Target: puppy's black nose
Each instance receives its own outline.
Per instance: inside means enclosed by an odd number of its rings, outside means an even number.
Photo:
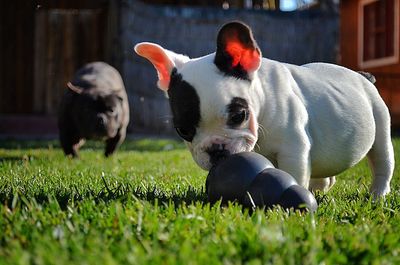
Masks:
[[[210,155],[210,163],[213,165],[217,164],[219,161],[225,158],[230,155],[230,153],[229,151],[225,149],[225,145],[223,144],[211,144],[213,145],[209,148],[208,148],[206,152]]]
[[[97,129],[101,131],[104,131],[106,126],[107,121],[105,120],[107,119],[103,116],[98,116],[97,119]]]

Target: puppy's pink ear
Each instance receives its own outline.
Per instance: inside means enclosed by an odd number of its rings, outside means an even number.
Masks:
[[[165,50],[160,46],[156,44],[145,42],[143,42],[136,45],[134,49],[137,54],[149,60],[157,70],[159,80],[158,81],[158,87],[166,92],[168,90],[170,81],[170,75],[172,71],[175,66],[174,62],[169,58]]]
[[[214,62],[219,69],[227,74],[244,79],[249,79],[252,73],[256,71],[260,67],[261,61],[261,52],[254,38],[251,30],[248,26],[241,22],[231,22],[223,26],[219,32],[217,39],[217,49]]]

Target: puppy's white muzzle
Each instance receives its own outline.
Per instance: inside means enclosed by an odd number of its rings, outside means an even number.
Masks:
[[[229,135],[228,133],[223,136],[217,135],[213,135],[202,138],[203,137],[197,137],[203,141],[198,142],[194,141],[188,144],[189,149],[191,152],[194,159],[199,166],[205,170],[209,170],[212,166],[215,161],[222,157],[218,156],[225,156],[241,152],[247,152],[252,151],[255,145],[257,138],[252,134],[246,131],[230,130]]]

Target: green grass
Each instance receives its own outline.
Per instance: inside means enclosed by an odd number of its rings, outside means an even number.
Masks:
[[[278,209],[250,213],[235,204],[222,208],[218,205],[210,206],[204,193],[205,172],[197,167],[183,144],[169,140],[137,140],[126,142],[115,156],[107,159],[102,156],[102,144],[91,143],[82,151],[80,160],[72,160],[64,157],[56,141],[50,142],[0,142],[0,264],[235,264],[400,264],[400,170],[396,170],[392,184],[392,192],[384,202],[373,203],[367,193],[371,175],[365,161],[339,176],[336,186],[327,194],[317,194],[319,209],[314,215],[283,211]],[[400,141],[396,139],[395,144],[397,164],[399,163]]]

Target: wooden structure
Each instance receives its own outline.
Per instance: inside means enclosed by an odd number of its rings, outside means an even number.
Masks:
[[[8,124],[14,124],[13,120],[18,120],[19,124],[23,123],[30,124],[30,120],[40,117],[49,121],[49,130],[55,130],[55,118],[60,98],[65,89],[65,85],[73,75],[74,71],[87,62],[99,60],[110,61],[109,47],[111,40],[113,22],[110,13],[113,1],[99,0],[46,0],[32,1],[18,0],[16,1],[3,1],[0,10],[0,59],[0,134],[9,128]]]
[[[280,6],[280,0],[142,0],[142,2],[150,4],[172,5],[179,6],[208,6],[221,7],[225,9],[230,8],[250,8],[272,10],[279,10]]]
[[[340,34],[340,54],[339,63],[354,70],[360,70],[370,72],[377,78],[376,86],[389,108],[392,116],[392,124],[395,126],[400,126],[400,63],[399,59],[400,47],[399,39],[400,23],[400,0],[342,0],[340,8],[341,19]]]
[[[259,45],[268,58],[298,64],[316,61],[335,62],[336,56],[338,17],[335,13],[327,13],[320,10],[311,10],[295,12],[276,12],[278,0],[193,0],[39,0],[33,1],[17,0],[15,1],[2,1],[0,5],[0,103],[0,137],[17,135],[31,137],[46,135],[55,136],[57,132],[56,119],[58,104],[66,83],[77,68],[90,61],[103,60],[116,67],[123,77],[131,109],[129,132],[149,133],[162,135],[175,133],[172,123],[169,103],[165,96],[156,86],[156,73],[151,65],[144,59],[134,54],[133,44],[143,41],[151,41],[192,57],[202,56],[214,51],[216,33],[223,23],[232,20],[239,19],[251,25]],[[223,6],[228,1],[229,7]]]

